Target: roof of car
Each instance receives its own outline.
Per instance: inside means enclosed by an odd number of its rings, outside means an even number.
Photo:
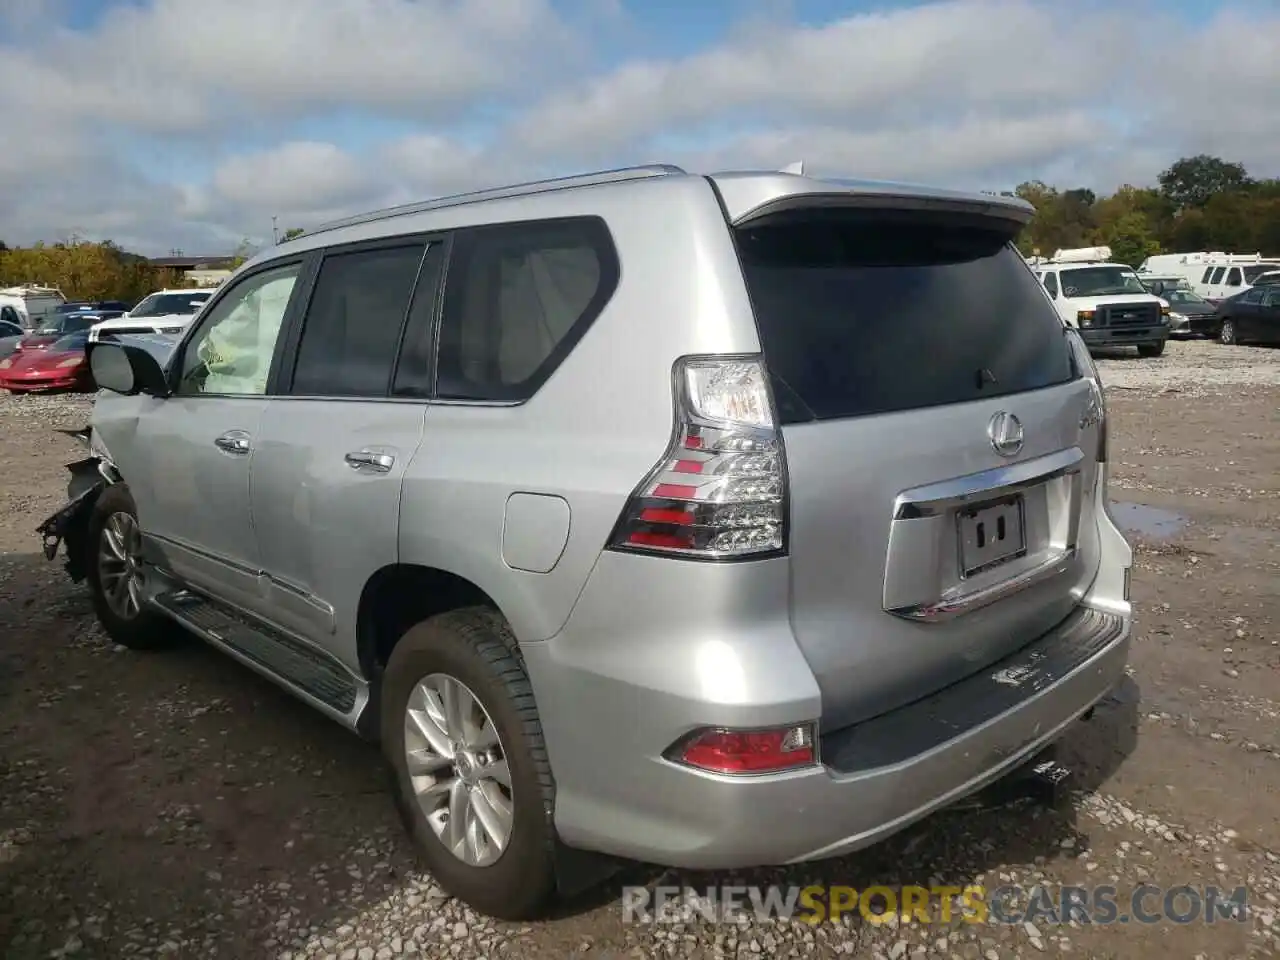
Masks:
[[[495,201],[510,201],[549,193],[591,188],[639,189],[657,183],[712,181],[718,191],[728,219],[737,225],[776,210],[791,201],[804,205],[853,204],[864,201],[910,207],[922,203],[950,205],[1026,224],[1034,213],[1034,207],[1017,196],[953,190],[923,185],[859,179],[820,178],[789,171],[747,170],[695,175],[673,164],[658,163],[501,186],[375,210],[326,223],[259,253],[248,262],[254,264],[333,243],[365,238],[369,231],[356,228],[403,217]]]

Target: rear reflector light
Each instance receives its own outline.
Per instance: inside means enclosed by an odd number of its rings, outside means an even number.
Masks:
[[[763,366],[758,358],[698,358],[678,360],[675,381],[676,422],[672,440],[662,459],[631,496],[610,539],[610,548],[716,560],[776,555],[785,549],[786,490],[780,438],[776,430]]]
[[[689,766],[709,772],[725,774],[754,774],[783,771],[816,764],[814,728],[811,723],[786,728],[763,730],[707,730],[681,742],[672,752],[670,758]]]

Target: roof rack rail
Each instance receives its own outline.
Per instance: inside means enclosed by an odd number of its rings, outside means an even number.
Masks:
[[[59,286],[55,284],[47,284],[36,281],[24,281],[14,284],[9,284],[0,289],[0,293],[12,296],[51,294],[65,297]]]
[[[687,175],[687,171],[673,164],[656,163],[593,172],[515,184],[451,195],[385,208],[327,222],[300,234],[296,239],[355,225],[488,200],[512,198],[550,191],[654,177]]]

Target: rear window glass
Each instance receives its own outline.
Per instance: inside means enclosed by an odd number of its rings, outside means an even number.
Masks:
[[[738,229],[739,251],[783,423],[851,417],[979,400],[1064,383],[1076,377],[1061,321],[1021,257],[1009,244],[1010,233],[987,225],[934,215],[835,211],[809,213]]]

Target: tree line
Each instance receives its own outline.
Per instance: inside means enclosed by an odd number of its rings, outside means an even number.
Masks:
[[[158,289],[192,286],[181,271],[152,264],[148,258],[122,249],[111,241],[87,242],[72,239],[65,242],[46,244],[41,243],[28,247],[9,247],[0,241],[0,287],[35,284],[58,287],[69,300],[84,301],[117,300],[132,304]],[[257,252],[246,239],[234,252],[231,263],[233,269]],[[299,228],[289,228],[282,236],[282,241],[291,239],[304,231]]]
[[[70,241],[63,243],[10,248],[0,243],[0,287],[32,283],[57,287],[70,300],[119,300],[131,304],[159,288],[188,286],[180,270],[155,266],[146,258],[123,250],[109,241],[99,243]]]
[[[1280,256],[1280,178],[1253,178],[1243,165],[1205,154],[1179,159],[1158,176],[1158,187],[1123,186],[1107,197],[1084,188],[1062,190],[1039,181],[1029,181],[1006,193],[1021,197],[1036,207],[1036,215],[1019,236],[1018,246],[1025,255],[1051,256],[1057,249],[1101,245],[1110,246],[1114,260],[1136,267],[1152,254],[1206,251]]]

